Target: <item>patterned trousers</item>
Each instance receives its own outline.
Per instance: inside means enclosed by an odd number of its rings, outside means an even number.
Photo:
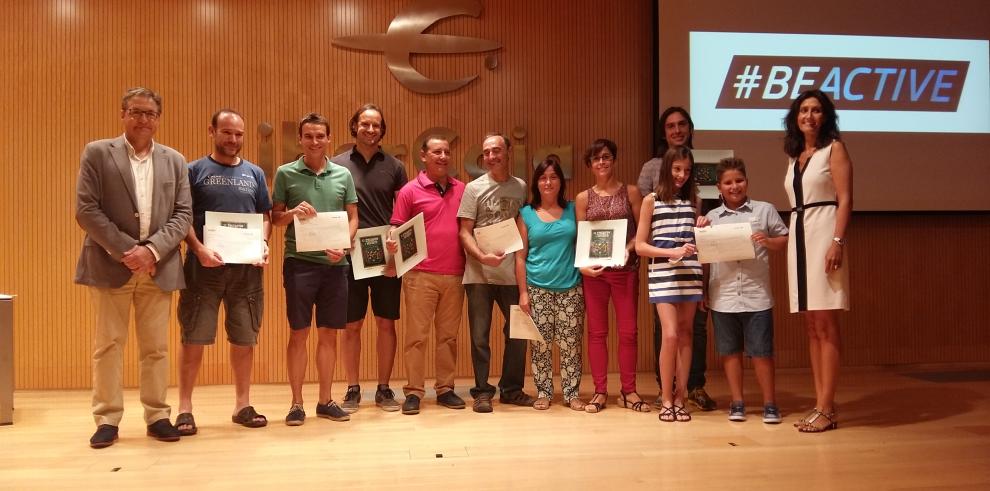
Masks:
[[[540,333],[547,342],[532,341],[532,362],[534,382],[538,392],[538,397],[553,398],[553,385],[552,343],[556,343],[559,347],[560,357],[561,386],[565,402],[577,398],[582,374],[582,360],[581,355],[585,310],[583,290],[580,285],[565,291],[555,291],[527,285],[533,319]]]

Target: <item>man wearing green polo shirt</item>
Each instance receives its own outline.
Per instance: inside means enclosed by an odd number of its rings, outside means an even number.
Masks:
[[[352,176],[347,169],[331,162],[326,154],[330,141],[330,124],[321,114],[309,113],[298,124],[299,143],[304,153],[300,159],[280,166],[274,175],[272,221],[275,226],[286,226],[283,271],[283,280],[286,296],[286,311],[291,332],[287,350],[288,376],[292,393],[292,404],[284,422],[290,426],[299,426],[305,422],[302,389],[308,358],[306,345],[315,305],[318,340],[316,360],[319,383],[319,399],[316,408],[317,416],[337,421],[347,421],[350,417],[332,400],[331,386],[336,358],[337,330],[345,328],[347,305],[347,258],[345,249],[328,249],[324,251],[297,252],[293,219],[313,217],[319,212],[347,211],[351,241],[358,227],[357,198]]]

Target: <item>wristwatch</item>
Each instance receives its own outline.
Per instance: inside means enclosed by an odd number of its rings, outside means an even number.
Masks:
[[[833,240],[836,243],[841,246],[844,246],[846,242],[843,238],[837,237],[833,237],[832,241]]]

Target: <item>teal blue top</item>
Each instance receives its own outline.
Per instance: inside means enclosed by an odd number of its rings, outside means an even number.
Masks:
[[[577,229],[574,202],[568,202],[560,218],[552,222],[545,222],[539,218],[532,206],[527,205],[520,210],[520,215],[526,227],[528,239],[528,249],[526,261],[527,284],[546,289],[559,291],[568,290],[577,286],[580,280],[580,272],[574,267]]]

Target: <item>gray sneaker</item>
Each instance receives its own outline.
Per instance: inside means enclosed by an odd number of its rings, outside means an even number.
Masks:
[[[342,422],[349,421],[350,417],[337,403],[332,400],[325,404],[317,404],[316,409],[317,416],[335,421]]]
[[[741,422],[746,420],[745,407],[743,401],[731,401],[730,406],[728,418],[730,421]]]
[[[359,385],[350,385],[347,389],[341,406],[344,412],[351,414],[357,412],[359,408],[359,404],[361,400],[361,389]]]
[[[376,391],[375,398],[376,405],[385,411],[392,412],[398,411],[400,408],[400,404],[395,399],[394,393],[387,384],[379,384]]]
[[[778,424],[782,422],[782,419],[778,407],[773,403],[768,403],[764,405],[763,416],[763,423],[768,424]]]

